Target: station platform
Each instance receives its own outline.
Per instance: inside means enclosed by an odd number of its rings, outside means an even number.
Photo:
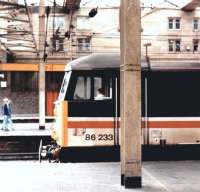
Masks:
[[[54,119],[54,117],[52,116],[46,116],[45,119],[46,123],[45,124],[45,130],[40,130],[39,127],[39,118],[38,114],[14,114],[12,117],[14,131],[4,131],[0,129],[0,133],[0,137],[3,136],[50,136],[50,129],[53,123]],[[3,120],[3,116],[0,116],[0,127],[1,129],[1,127]]]
[[[0,129],[0,160],[14,160],[18,159],[22,160],[33,159],[38,159],[38,152],[41,139],[44,145],[49,144],[52,142],[51,134],[50,129],[52,125],[53,122],[49,122],[45,123],[45,129],[40,131],[39,126],[38,120],[36,117],[36,121],[31,117],[30,118],[26,118],[22,117],[22,118],[13,119],[13,126],[14,130],[5,131]],[[2,125],[0,121],[0,123],[0,128]]]
[[[3,174],[0,174],[1,186],[1,191],[12,192],[50,192],[104,192],[199,192],[200,186],[199,180],[200,174],[200,161],[182,161],[148,162],[142,162],[142,189],[126,189],[121,185],[120,176],[120,163],[52,163],[44,162],[40,163],[37,161],[0,161],[0,169]]]
[[[13,126],[14,130],[10,131],[8,131],[0,130],[0,137],[4,136],[50,136],[50,127],[52,126],[52,122],[49,122],[45,124],[45,128],[44,130],[40,130],[39,127],[39,123],[29,123],[31,122],[15,123],[14,121]],[[1,123],[0,125],[1,127]]]
[[[19,114],[15,114],[13,115],[12,116],[12,121],[15,123],[37,123],[39,122],[39,118],[38,114],[25,114],[21,115]],[[53,122],[54,120],[54,116],[46,116],[45,118],[46,122]],[[0,116],[0,123],[4,122],[3,121],[3,116]]]

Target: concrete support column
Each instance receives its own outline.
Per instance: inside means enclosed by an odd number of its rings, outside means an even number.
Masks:
[[[121,123],[122,131],[122,148],[121,152],[122,160],[122,166],[124,173],[124,184],[125,188],[141,188],[142,183],[141,178],[141,126],[141,66],[140,62],[141,46],[141,39],[140,35],[141,31],[140,16],[140,0],[122,0],[121,3],[121,18],[121,33],[122,31],[121,40],[121,54],[122,62],[121,71],[122,75],[121,79],[123,83],[121,91],[123,92],[122,103],[122,125]]]
[[[40,0],[39,11],[39,48],[40,56],[39,73],[39,129],[45,129],[45,63],[43,59],[44,53],[45,35],[45,7],[44,0]]]

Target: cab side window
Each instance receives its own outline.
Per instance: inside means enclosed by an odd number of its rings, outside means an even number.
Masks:
[[[94,77],[94,100],[99,100],[112,99],[112,78],[100,77]]]
[[[91,78],[89,77],[79,76],[77,79],[76,87],[74,93],[73,99],[76,100],[89,100],[91,97]]]

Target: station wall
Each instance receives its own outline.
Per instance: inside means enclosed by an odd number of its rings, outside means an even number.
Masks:
[[[18,91],[20,90],[16,88],[18,87],[12,87],[15,89],[12,89],[11,82],[11,73],[13,72],[4,72],[4,78],[0,80],[6,83],[5,84],[1,86],[0,97],[0,101],[1,105],[3,102],[3,98],[6,97],[10,99],[11,100],[13,115],[20,115],[37,114],[38,112],[38,92],[34,91]]]
[[[0,103],[2,106],[3,102],[3,98],[6,97],[10,99],[11,100],[13,115],[16,116],[26,116],[33,115],[38,116],[39,106],[38,82],[38,72],[1,72],[0,75]],[[51,116],[53,115],[53,103],[57,98],[62,81],[62,79],[64,74],[63,72],[53,73],[47,72],[46,75],[46,115]]]

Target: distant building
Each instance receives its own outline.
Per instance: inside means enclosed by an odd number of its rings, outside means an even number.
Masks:
[[[189,62],[200,63],[200,10],[198,7],[194,7],[193,10],[188,10],[184,9],[184,7],[180,7],[167,1],[161,4],[157,7],[142,15],[142,30],[143,28],[142,37],[142,51],[144,56],[147,48],[148,56],[151,62],[159,62],[164,64],[171,62]]]

